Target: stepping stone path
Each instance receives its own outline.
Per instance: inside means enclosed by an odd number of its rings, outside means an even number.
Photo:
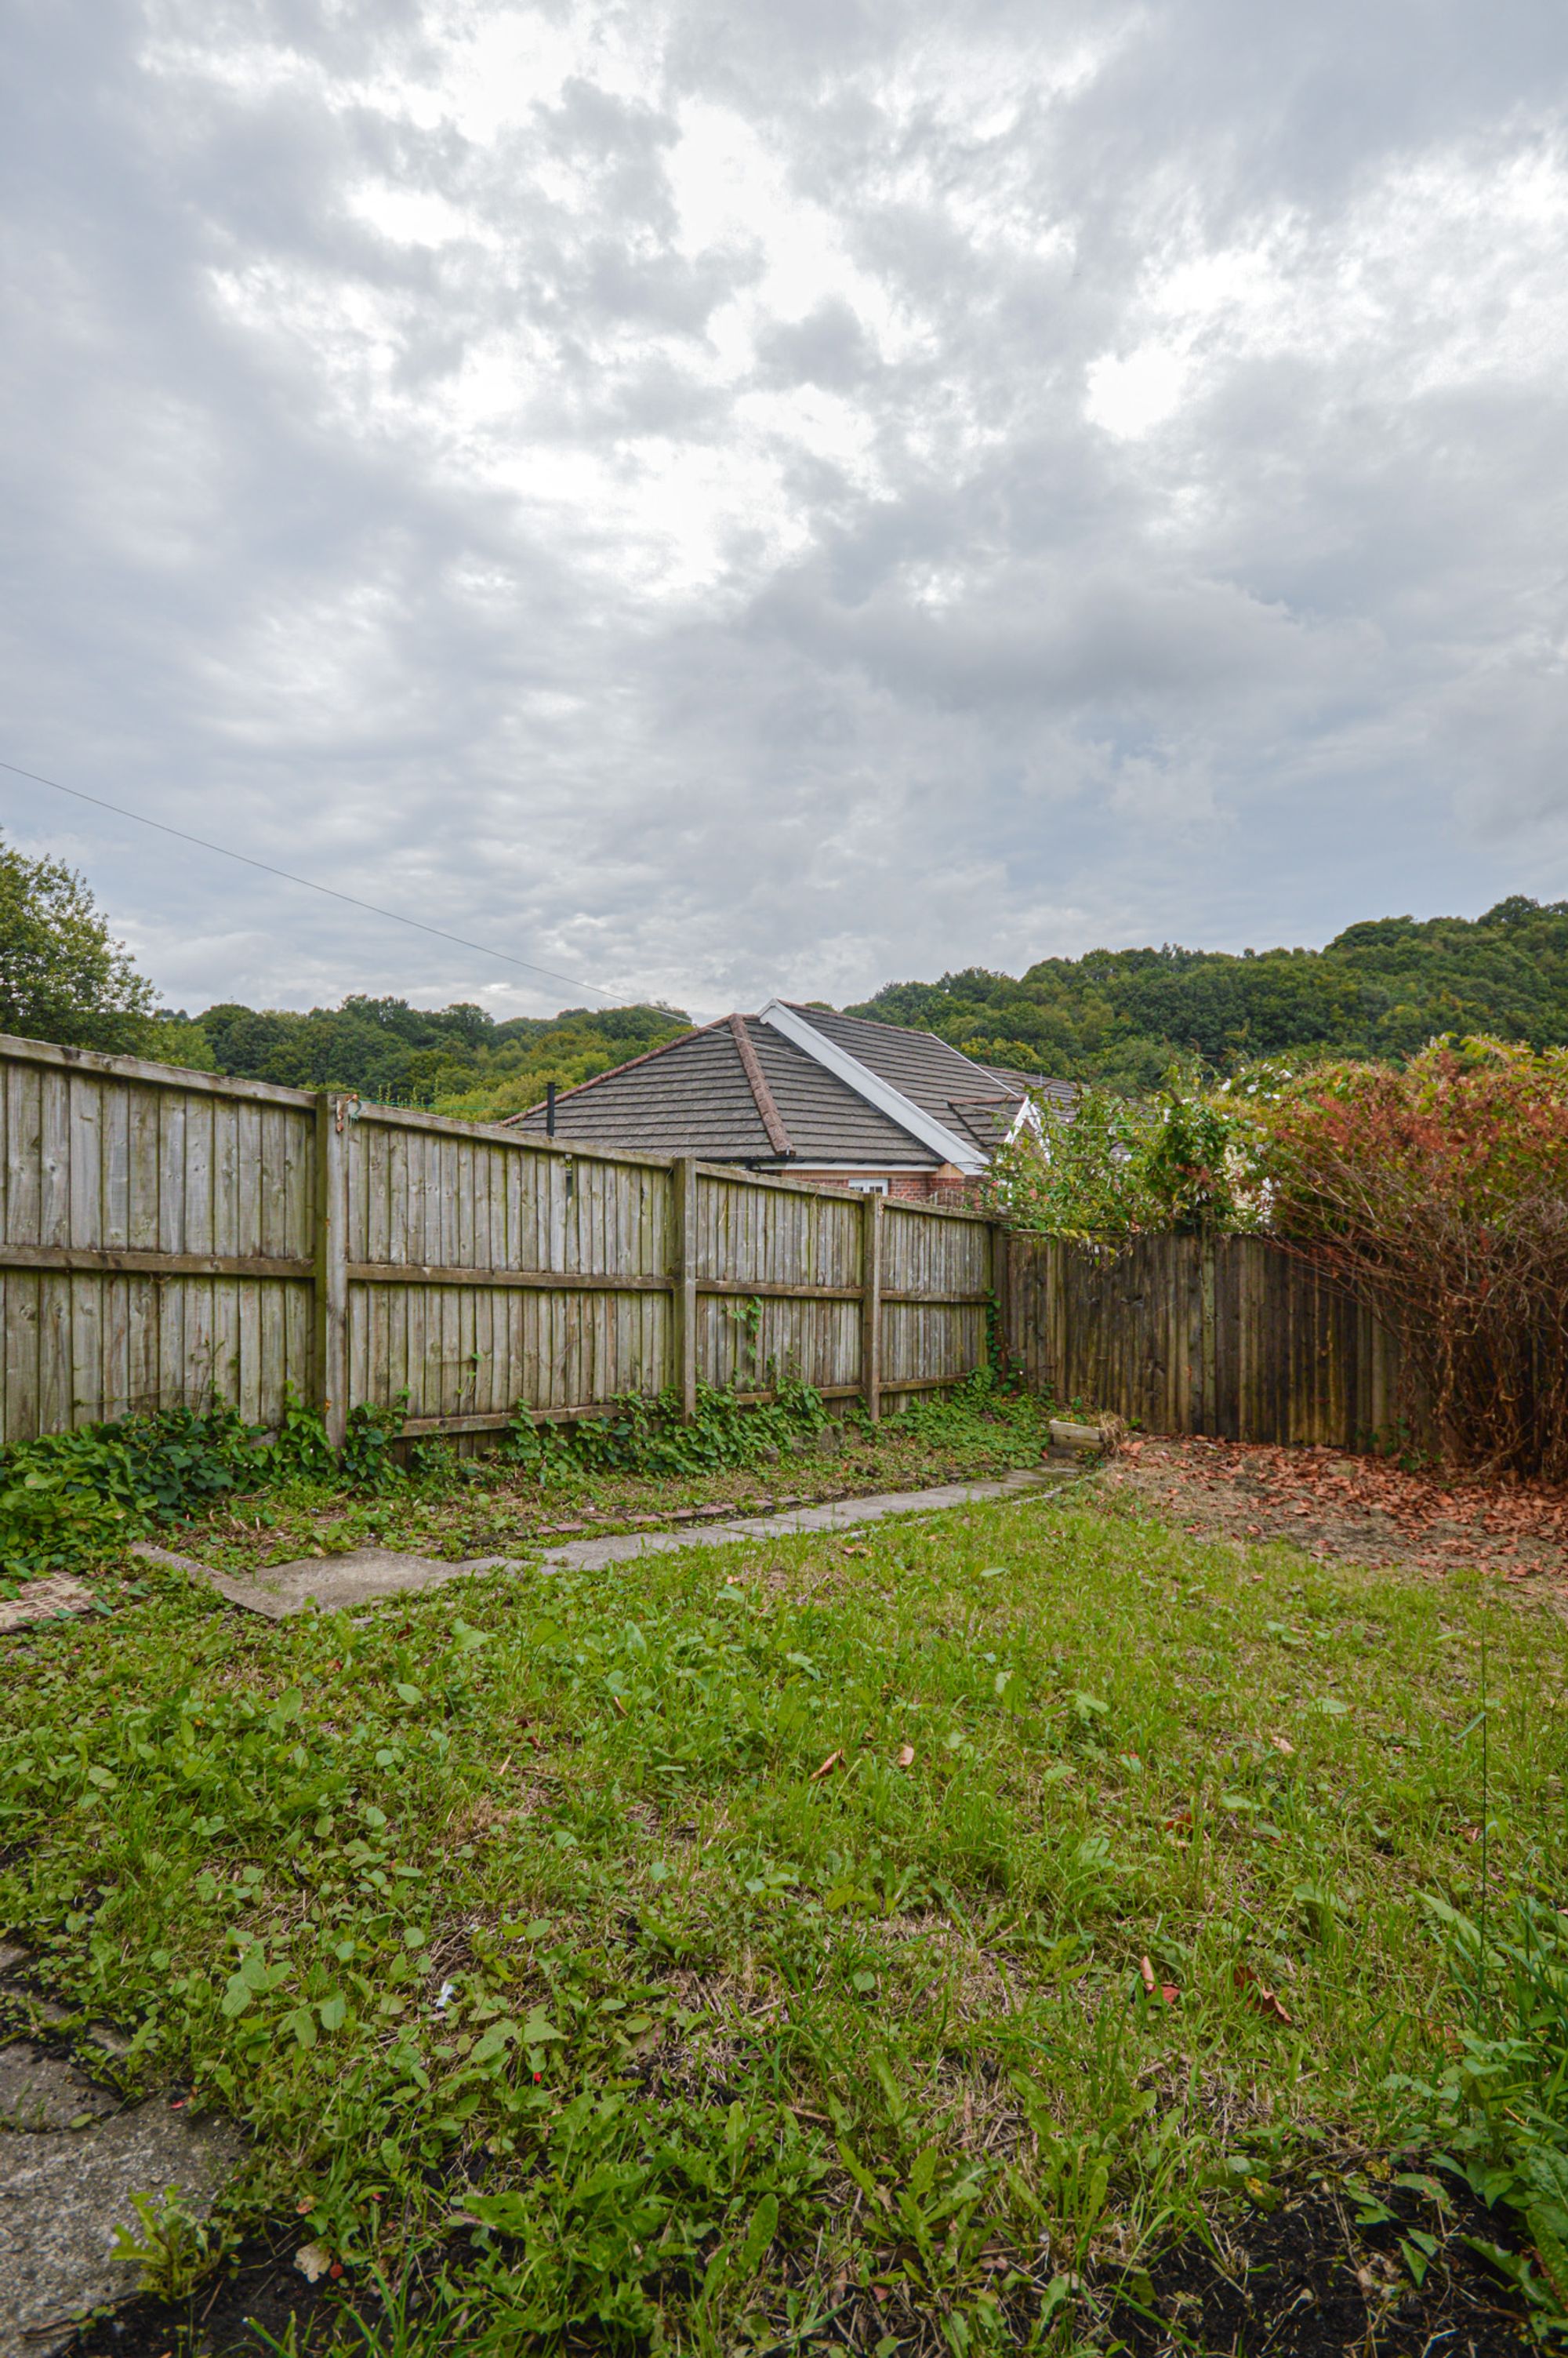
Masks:
[[[214,2115],[196,2116],[181,2101],[157,2096],[130,2106],[71,2061],[53,2056],[28,2039],[0,2044],[0,2358],[48,2358],[70,2344],[78,2320],[132,2296],[138,2288],[138,2269],[111,2257],[114,2226],[136,2226],[132,2195],[158,2198],[177,2191],[189,2212],[203,2217],[243,2150],[238,2131]],[[25,1952],[0,1941],[0,1972],[25,1963]],[[52,2017],[62,2010],[32,1999],[33,2010]],[[105,2028],[99,2043],[116,2045],[115,2035]],[[7,1993],[17,1999],[27,1994],[14,1983]]]
[[[349,1610],[383,1598],[431,1590],[456,1579],[504,1568],[597,1569],[654,1553],[812,1531],[830,1531],[896,1515],[934,1513],[959,1506],[1028,1494],[1048,1494],[1065,1486],[1062,1475],[1018,1471],[994,1480],[875,1495],[676,1530],[590,1538],[550,1548],[540,1558],[497,1555],[450,1562],[370,1548],[279,1564],[244,1579],[219,1573],[192,1559],[142,1543],[132,1552],[184,1570],[235,1606],[280,1620],[306,1609]]]

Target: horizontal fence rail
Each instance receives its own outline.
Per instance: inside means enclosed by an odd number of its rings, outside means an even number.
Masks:
[[[1030,1381],[1060,1399],[1115,1412],[1153,1433],[1198,1434],[1262,1443],[1314,1443],[1356,1449],[1395,1429],[1403,1412],[1398,1356],[1390,1339],[1366,1310],[1328,1283],[1303,1260],[1259,1237],[1141,1236],[1111,1249],[1012,1235],[1005,1244],[1002,1290],[1008,1342]]]
[[[507,1426],[521,1401],[535,1418],[560,1421],[594,1413],[619,1396],[674,1390],[689,1412],[700,1383],[760,1398],[787,1376],[880,1413],[883,1404],[958,1381],[985,1362],[996,1249],[992,1225],[979,1215],[892,1202],[665,1157],[556,1145],[481,1125],[0,1036],[0,1282],[5,1334],[0,1433],[5,1442],[153,1410],[227,1401],[263,1429],[278,1425],[291,1392],[318,1408],[337,1440],[354,1404],[390,1408],[406,1393],[406,1432],[471,1433]]]

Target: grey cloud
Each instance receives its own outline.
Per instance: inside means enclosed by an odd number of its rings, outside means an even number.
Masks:
[[[1510,229],[1494,268],[1437,291],[1396,242],[1360,282],[1388,176],[1548,169],[1561,135],[1566,20],[1525,0],[1260,13],[1226,0],[1042,13],[1033,0],[770,5],[679,0],[634,87],[616,44],[651,40],[649,19],[566,7],[126,5],[54,0],[8,19],[0,378],[5,756],[587,979],[715,1008],[785,987],[849,995],[948,963],[1010,964],[1109,938],[1314,939],[1381,906],[1482,906],[1504,891],[1568,889],[1560,740],[1563,415],[1553,369],[1523,356],[1422,376],[1455,306],[1484,349],[1518,308]],[[538,1009],[579,999],[11,784],[0,784],[0,827],[79,861],[172,999],[309,1000],[363,986]],[[1119,436],[1085,414],[1094,365],[1175,330],[1154,299],[1174,267],[1282,233],[1284,288],[1308,313],[1261,341],[1245,290],[1191,330],[1190,379],[1167,419]],[[687,128],[719,114],[743,126],[800,220],[730,219],[732,163],[682,212]],[[581,35],[565,78],[518,68],[496,127],[463,113],[465,37],[513,25]],[[371,184],[445,207],[427,242],[376,217]],[[1337,343],[1311,311],[1341,280],[1369,291]]]
[[[784,384],[811,384],[842,392],[860,386],[876,367],[876,355],[863,323],[846,300],[829,298],[799,321],[777,323],[758,338],[758,359],[766,373]]]

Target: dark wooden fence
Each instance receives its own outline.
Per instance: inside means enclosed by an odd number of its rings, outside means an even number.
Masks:
[[[1005,1245],[1004,1316],[1010,1347],[1020,1355],[1031,1382],[1051,1388],[1058,1399],[1114,1411],[1152,1433],[1200,1434],[1267,1443],[1324,1443],[1354,1448],[1395,1427],[1400,1414],[1398,1358],[1390,1340],[1367,1312],[1324,1282],[1300,1260],[1260,1238],[1144,1237],[1113,1250],[1014,1236]]]
[[[505,1426],[520,1400],[539,1418],[590,1415],[618,1395],[674,1388],[688,1404],[699,1381],[758,1394],[778,1371],[869,1407],[957,1381],[983,1362],[993,1273],[992,1226],[976,1214],[927,1209],[665,1157],[565,1148],[496,1128],[0,1036],[0,1440],[7,1442],[148,1410],[228,1401],[263,1428],[277,1424],[289,1385],[340,1434],[350,1406],[407,1400],[407,1431],[470,1435]]]

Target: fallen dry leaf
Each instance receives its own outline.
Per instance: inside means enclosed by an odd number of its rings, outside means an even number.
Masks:
[[[296,2251],[293,2266],[312,2285],[330,2273],[333,2265],[330,2254],[319,2243],[308,2243]]]
[[[835,1750],[812,1772],[809,1781],[817,1781],[828,1775],[834,1768],[844,1766],[844,1757],[841,1751]]]
[[[906,1743],[901,1747],[897,1755],[897,1765],[904,1769],[914,1766],[916,1755],[914,1746]]]
[[[1276,1750],[1285,1757],[1293,1757],[1295,1748],[1289,1739],[1277,1734],[1271,1737],[1271,1743]]]
[[[620,1716],[623,1718],[629,1716],[628,1707],[621,1696],[615,1693],[611,1699],[614,1708]]]
[[[1260,2010],[1271,2016],[1285,2025],[1293,2027],[1293,2019],[1273,1989],[1259,1978],[1245,1964],[1235,1967],[1235,1981],[1238,1988],[1249,1993],[1253,2003]]]
[[[1145,1955],[1140,1958],[1140,1972],[1146,1993],[1152,1999],[1157,1993],[1166,2006],[1173,2005],[1180,1994],[1177,1985],[1158,1980],[1150,1958]]]

